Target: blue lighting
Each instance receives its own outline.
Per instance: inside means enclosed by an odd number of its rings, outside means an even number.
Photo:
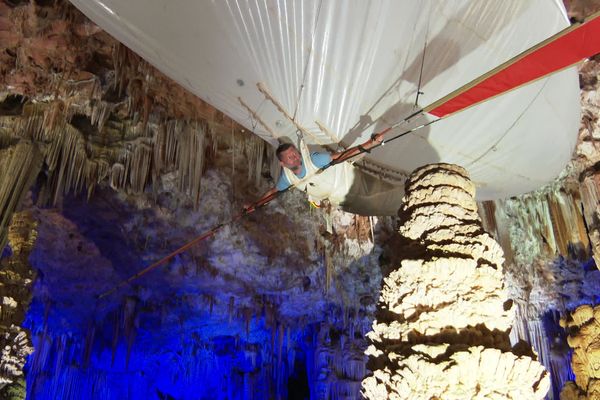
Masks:
[[[36,351],[28,360],[26,367],[28,398],[43,399],[129,399],[133,400],[164,399],[230,399],[307,398],[309,396],[297,397],[287,391],[290,386],[294,393],[308,393],[305,362],[307,349],[304,338],[312,331],[291,331],[265,326],[264,318],[253,319],[247,335],[242,323],[210,315],[194,316],[180,324],[159,324],[141,314],[129,322],[123,320],[123,310],[114,310],[99,321],[87,323],[80,331],[56,332],[70,318],[58,310],[47,307],[35,298],[25,323],[34,333],[33,341]]]
[[[8,257],[12,256],[12,250],[10,246],[11,245],[6,245],[1,254],[0,255],[0,259],[8,258]]]

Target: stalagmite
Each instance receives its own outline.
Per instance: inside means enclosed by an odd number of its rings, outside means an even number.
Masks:
[[[561,326],[566,329],[569,334],[568,339],[568,344],[573,350],[572,360],[571,364],[575,378],[575,382],[567,382],[560,395],[561,400],[574,400],[595,399],[600,398],[600,306],[593,307],[589,305],[584,305],[579,307],[566,319],[561,320]]]
[[[549,387],[549,376],[539,363],[526,356],[519,356],[511,352],[508,334],[513,318],[512,305],[503,289],[502,276],[503,253],[500,247],[482,228],[474,199],[475,189],[463,168],[446,164],[436,164],[417,169],[407,182],[403,208],[401,209],[400,246],[397,250],[401,261],[384,279],[376,319],[368,336],[371,342],[367,352],[370,358],[368,367],[374,372],[362,382],[363,394],[370,399],[394,398],[399,399],[543,399]]]

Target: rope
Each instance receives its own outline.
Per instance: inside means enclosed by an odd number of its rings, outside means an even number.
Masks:
[[[429,13],[424,43],[422,59],[420,70],[418,83],[416,97],[414,107],[418,107],[418,102],[420,94],[424,94],[421,91],[422,79],[426,50],[428,42],[429,27],[431,16],[431,3],[430,1]]]
[[[275,198],[291,189],[295,185],[290,185],[285,189],[271,194],[260,199],[227,222],[216,225],[209,230],[203,233],[195,238],[154,263],[126,279],[121,282],[112,288],[104,292],[97,296],[97,299],[101,299],[106,297],[113,293],[122,287],[146,274],[152,270],[164,264],[179,254],[185,251],[194,245],[214,235],[222,228],[236,222],[247,215],[264,206]],[[304,180],[297,183],[301,184]]]
[[[258,200],[240,213],[228,221],[217,225],[159,260],[106,291],[97,296],[98,300],[104,298],[115,292],[120,288],[128,284],[167,262],[179,254],[185,251],[194,245],[216,234],[219,229],[232,224],[267,204],[290,189],[302,184],[325,171],[326,169],[348,160],[366,151],[362,145],[359,145],[342,151],[337,158],[332,160],[326,165],[322,167],[315,172],[306,176],[295,184],[291,184],[283,190],[272,193]],[[369,151],[400,138],[410,133],[440,121],[442,117],[417,126],[403,132],[387,140],[370,147]],[[400,121],[372,136],[385,135],[393,129],[408,121],[414,117],[423,113],[423,110],[419,110]],[[352,154],[356,149],[360,150],[356,153]]]
[[[302,82],[300,86],[295,108],[292,118],[292,121],[295,121],[300,102],[300,101],[305,84],[307,70],[312,53],[314,46],[317,27],[319,20],[321,9],[322,4],[322,0],[321,0],[318,7],[317,12],[315,19],[313,31],[311,39],[311,45],[309,53],[307,57],[303,71],[303,75]]]
[[[197,237],[183,246],[179,248],[163,258],[159,260],[125,280],[121,282],[108,291],[104,292],[98,296],[98,299],[101,299],[113,293],[120,288],[144,275],[150,271],[172,259],[172,258],[186,250],[195,244],[215,234],[218,229],[235,221],[237,219],[233,219],[227,223],[217,225],[207,232]]]
[[[340,154],[340,156],[333,160],[328,164],[321,168],[318,172],[319,173],[331,166],[335,165],[348,160],[363,152],[369,152],[375,149],[388,143],[398,139],[410,133],[414,132],[423,128],[431,125],[443,119],[444,118],[440,118],[421,124],[410,129],[406,130],[395,136],[387,140],[381,142],[370,147],[368,151],[364,149],[361,145],[356,146],[345,151]],[[406,121],[407,120],[403,120],[391,126],[380,132],[373,135],[374,136],[380,135],[384,135],[393,129]],[[355,154],[350,154],[350,152],[357,148],[361,151]]]

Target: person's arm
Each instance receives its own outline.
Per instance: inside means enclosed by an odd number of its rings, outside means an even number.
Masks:
[[[344,154],[344,158],[347,159],[351,158],[356,155],[362,153],[361,149],[357,146],[356,146],[348,150],[331,154],[331,160],[335,160]],[[383,134],[376,134],[370,139],[361,145],[360,145],[364,150],[369,150],[377,145],[381,144],[383,141]]]
[[[251,204],[244,204],[244,208],[245,212],[253,212],[256,208],[256,204],[261,202],[261,200],[273,195],[277,192],[286,190],[290,185],[290,184],[282,169],[279,178],[275,186],[269,190],[265,193],[263,195],[260,199]]]
[[[274,187],[269,190],[263,194],[260,198],[253,203],[252,204],[248,204],[248,203],[244,204],[244,211],[248,213],[254,211],[258,202],[259,204],[261,200],[273,195],[274,194],[279,191],[277,187]]]

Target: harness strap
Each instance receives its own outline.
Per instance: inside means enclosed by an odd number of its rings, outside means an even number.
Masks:
[[[371,152],[370,149],[367,149],[362,146],[363,145],[358,145],[356,146],[360,151],[360,153],[369,153]]]

